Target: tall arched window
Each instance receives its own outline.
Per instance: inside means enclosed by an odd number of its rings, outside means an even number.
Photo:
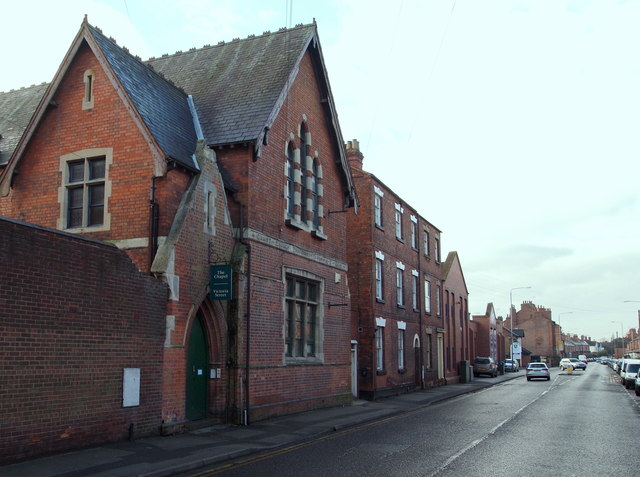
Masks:
[[[301,207],[300,218],[303,223],[307,223],[307,197],[308,193],[307,180],[308,175],[307,170],[307,157],[308,153],[307,134],[306,126],[302,122],[300,129],[300,155],[301,177],[300,181],[301,185],[300,197]]]
[[[316,229],[319,224],[319,176],[318,161],[314,160],[312,165],[311,186],[312,208],[312,219],[313,225]]]
[[[287,149],[287,187],[286,191],[287,199],[287,215],[290,217],[294,217],[295,213],[295,196],[294,192],[295,188],[294,169],[294,148],[290,142]]]

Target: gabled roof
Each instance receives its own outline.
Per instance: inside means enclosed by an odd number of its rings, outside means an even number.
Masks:
[[[321,100],[330,121],[329,125],[336,139],[336,155],[343,174],[344,186],[352,203],[355,203],[355,191],[335,106],[320,46],[316,24],[312,23],[261,35],[225,42],[147,60],[148,65],[193,96],[206,143],[211,146],[253,142],[255,157],[260,157],[264,138],[277,116],[298,73],[300,64],[305,54],[309,52],[316,68],[321,92]]]
[[[315,25],[307,25],[272,33],[266,32],[262,35],[187,51],[148,60],[147,64],[193,96],[200,116],[205,140],[209,145],[229,144],[255,140],[260,137],[293,71],[297,66],[310,42],[315,36]]]
[[[460,273],[465,289],[468,295],[468,290],[462,269],[459,257],[457,251],[452,251],[448,253],[447,258],[444,264],[443,269],[443,276],[445,281],[446,281],[452,268],[454,263],[456,263]]]
[[[99,29],[87,24],[87,29],[92,35],[109,65],[159,146],[169,158],[192,170],[197,170],[198,166],[192,157],[195,152],[197,137],[187,94],[169,82],[139,60],[120,47],[112,40],[103,35]]]
[[[44,83],[39,85],[35,85],[28,88],[23,88],[4,93],[0,91],[0,167],[5,166],[18,144],[30,120],[48,85]]]
[[[156,158],[164,158],[178,163],[189,170],[198,171],[198,166],[193,157],[197,141],[195,121],[188,95],[156,73],[111,40],[107,38],[96,28],[90,25],[85,17],[80,29],[66,55],[53,80],[42,94],[37,105],[34,100],[20,102],[18,95],[10,95],[8,100],[11,104],[8,110],[14,109],[14,115],[29,120],[0,176],[0,194],[7,194],[12,175],[25,147],[48,106],[51,102],[67,70],[81,46],[86,43],[90,47],[116,89],[139,125]],[[0,113],[5,122],[5,108]]]

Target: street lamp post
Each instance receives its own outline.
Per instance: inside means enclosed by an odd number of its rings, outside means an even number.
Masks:
[[[513,305],[512,294],[514,290],[524,289],[528,289],[533,288],[530,286],[523,287],[515,287],[510,290],[510,321],[511,321],[510,325],[511,329],[510,336],[510,358],[513,359],[513,333],[515,328],[514,321]]]

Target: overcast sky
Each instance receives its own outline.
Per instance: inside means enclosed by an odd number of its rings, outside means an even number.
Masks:
[[[358,139],[365,157],[363,165],[442,231],[443,252],[458,251],[470,294],[470,313],[482,315],[490,301],[500,316],[507,315],[512,288],[531,287],[512,291],[514,305],[526,300],[551,309],[565,331],[605,339],[637,325],[640,306],[640,151],[640,0],[430,0],[379,1],[373,0],[235,0],[81,0],[41,1],[25,0],[4,5],[2,10],[0,92],[51,80],[87,13],[91,23],[144,59],[156,56],[316,20],[344,139]]]

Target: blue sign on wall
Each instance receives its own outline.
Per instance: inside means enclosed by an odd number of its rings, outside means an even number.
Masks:
[[[228,264],[224,265],[214,265],[210,266],[210,291],[209,295],[211,300],[230,300],[232,297],[232,266]]]

